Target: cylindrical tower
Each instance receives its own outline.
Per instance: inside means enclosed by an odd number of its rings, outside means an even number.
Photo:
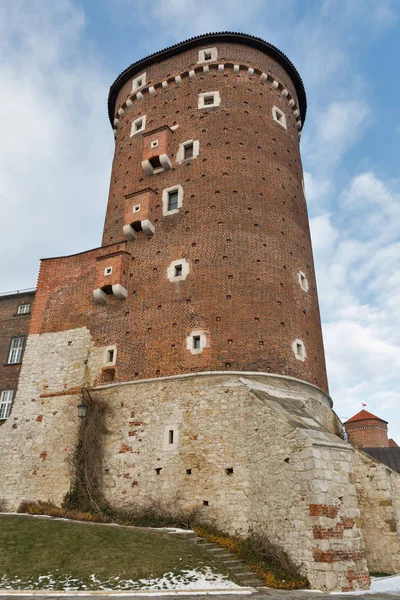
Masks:
[[[157,53],[128,67],[110,87],[109,112],[114,129],[116,145],[103,238],[103,247],[127,239],[127,296],[123,314],[126,326],[118,340],[118,380],[129,380],[202,371],[256,371],[294,377],[327,390],[325,362],[299,144],[299,139],[306,112],[306,98],[301,78],[288,58],[272,45],[250,35],[224,33],[199,36]]]

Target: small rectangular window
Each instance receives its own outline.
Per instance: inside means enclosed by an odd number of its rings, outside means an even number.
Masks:
[[[155,148],[157,147],[159,143],[157,139],[150,142],[152,143],[150,144],[151,148]]]
[[[23,336],[19,337],[12,338],[11,343],[8,359],[8,364],[16,364],[21,362],[22,358],[22,352],[25,338]]]
[[[204,60],[210,60],[212,59],[212,55],[211,51],[204,51]]]
[[[193,349],[200,349],[200,336],[193,336]]]
[[[208,96],[204,96],[204,105],[206,106],[215,104],[214,103],[214,96],[212,95],[206,95]]]
[[[14,394],[14,390],[3,390],[0,395],[0,420],[6,419],[10,416]]]
[[[104,275],[107,276],[112,274],[112,268],[111,266],[104,268]]]
[[[174,442],[174,430],[169,430],[168,437],[169,444],[173,444]]]
[[[185,146],[184,147],[184,160],[189,160],[187,159],[193,158],[193,152],[194,150],[193,143],[191,143]]]
[[[182,270],[183,268],[181,264],[177,265],[175,265],[174,270],[175,271],[174,275],[175,277],[179,277],[182,276]]]
[[[29,314],[31,311],[31,304],[22,304],[24,305],[20,305],[17,310],[17,314]]]
[[[107,363],[111,363],[115,361],[114,360],[115,353],[114,349],[108,349],[107,352]]]
[[[130,135],[132,136],[139,132],[143,131],[145,129],[146,123],[146,115],[143,116],[138,118],[133,121],[131,127],[131,131]]]
[[[178,190],[175,190],[168,192],[168,211],[170,211],[178,209]]]

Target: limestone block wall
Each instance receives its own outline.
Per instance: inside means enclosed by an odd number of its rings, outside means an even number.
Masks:
[[[353,450],[305,409],[306,392],[295,394],[266,378],[266,384],[244,377],[222,374],[109,386],[97,389],[94,394],[109,404],[106,427],[108,432],[103,466],[105,493],[111,504],[123,507],[160,505],[166,508],[199,509],[201,517],[218,528],[235,535],[245,536],[253,530],[267,535],[281,545],[310,580],[312,587],[329,590],[366,588],[369,583],[355,487],[351,479]]]
[[[28,338],[18,388],[11,415],[2,427],[0,439],[0,498],[8,510],[16,510],[22,500],[49,500],[59,505],[69,488],[72,473],[71,460],[77,441],[78,419],[76,406],[80,401],[80,388],[85,385],[88,353],[91,345],[90,333],[86,327],[53,334],[31,334]]]
[[[355,450],[354,457],[354,466],[355,482],[361,515],[362,528],[366,549],[366,553],[369,569],[373,572],[396,573],[400,572],[400,475],[359,450]]]

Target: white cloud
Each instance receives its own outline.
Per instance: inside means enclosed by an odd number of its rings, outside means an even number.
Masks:
[[[316,266],[320,301],[323,318],[323,328],[329,378],[336,409],[340,416],[349,417],[361,408],[361,402],[367,402],[369,410],[390,421],[391,435],[400,440],[400,418],[398,408],[400,401],[398,389],[398,375],[400,368],[400,329],[396,326],[400,319],[400,246],[399,235],[400,227],[399,198],[395,181],[383,182],[373,171],[356,175],[342,193],[340,218],[326,213],[310,220]],[[365,231],[368,223],[374,224],[373,234],[366,238]]]
[[[3,290],[21,288],[35,285],[40,257],[71,253],[99,244],[108,186],[108,176],[113,148],[113,141],[104,106],[108,80],[83,38],[85,23],[84,14],[76,5],[66,0],[53,3],[48,0],[29,2],[17,2],[0,4],[0,89],[3,109],[0,115],[2,142],[0,149],[0,201],[3,216],[0,254],[7,257],[8,271],[1,281]]]

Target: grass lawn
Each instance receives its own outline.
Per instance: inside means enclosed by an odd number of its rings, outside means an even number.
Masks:
[[[0,515],[0,588],[24,589],[31,588],[45,588],[62,589],[74,586],[78,589],[93,589],[112,588],[127,589],[123,581],[130,581],[129,589],[133,589],[132,583],[142,579],[157,579],[168,573],[179,575],[183,571],[204,570],[209,566],[214,573],[226,573],[223,566],[209,554],[197,546],[171,535],[142,529],[114,528],[110,526],[32,518],[14,515]],[[49,583],[49,579],[44,576],[50,575],[53,583]]]

